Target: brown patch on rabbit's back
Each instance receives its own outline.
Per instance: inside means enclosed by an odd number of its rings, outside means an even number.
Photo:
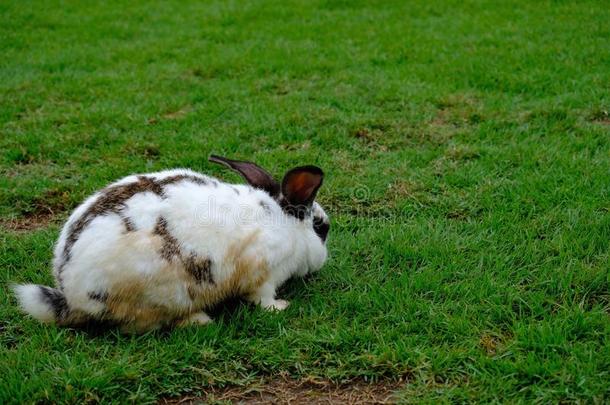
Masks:
[[[173,258],[180,255],[180,247],[177,240],[171,235],[168,229],[168,225],[166,219],[163,217],[159,217],[152,233],[162,238],[163,243],[162,247],[159,253],[164,260],[169,261],[173,260]]]
[[[122,214],[120,215],[124,228],[125,228],[125,232],[134,232],[136,229],[135,225],[132,220],[132,219]]]
[[[192,276],[198,283],[202,283],[215,284],[214,280],[211,273],[211,266],[212,264],[211,259],[197,256],[196,254],[192,253],[190,255],[182,259],[183,264],[186,272]]]

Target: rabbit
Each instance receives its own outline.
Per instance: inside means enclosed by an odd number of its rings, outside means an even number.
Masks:
[[[242,297],[269,310],[284,310],[289,303],[276,297],[276,289],[293,276],[302,276],[321,269],[327,257],[326,241],[330,225],[325,210],[314,200],[323,180],[324,172],[316,166],[301,166],[288,170],[280,184],[264,169],[253,163],[211,155],[209,161],[227,166],[242,175],[248,184],[229,184],[187,169],[177,169],[126,177],[95,193],[75,209],[64,226],[54,250],[53,269],[56,287],[27,284],[12,286],[22,310],[40,321],[65,326],[76,326],[99,321],[118,325],[123,332],[140,333],[158,328],[209,323],[211,319],[205,310],[230,297]]]

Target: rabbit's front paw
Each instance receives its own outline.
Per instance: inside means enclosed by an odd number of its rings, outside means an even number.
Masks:
[[[197,312],[192,314],[181,320],[178,324],[178,326],[203,325],[213,322],[209,315],[204,312]]]
[[[267,310],[274,311],[280,311],[284,310],[289,306],[289,302],[285,300],[279,299],[275,299],[275,286],[270,283],[265,283],[254,293],[246,297],[251,302],[259,305],[263,308]]]
[[[280,299],[278,300],[274,300],[264,304],[263,307],[264,309],[272,311],[280,311],[284,310],[289,306],[289,302],[285,300]]]

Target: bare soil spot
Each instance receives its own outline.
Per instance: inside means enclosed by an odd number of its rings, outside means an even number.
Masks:
[[[280,148],[284,150],[292,151],[299,150],[306,150],[310,149],[311,145],[311,142],[312,141],[308,140],[302,143],[294,143],[284,144],[280,145]]]
[[[198,67],[189,71],[189,74],[198,78],[201,79],[207,80],[208,79],[213,79],[217,77],[221,74],[221,70],[220,69],[215,67],[209,68],[204,68]]]
[[[40,196],[34,199],[31,206],[23,211],[24,216],[38,217],[55,216],[70,209],[75,205],[71,198],[71,194],[69,191],[60,189],[49,189]]]
[[[494,356],[503,351],[507,341],[511,338],[507,333],[508,332],[503,332],[503,334],[499,334],[494,332],[488,332],[481,335],[479,342],[481,349],[489,356]]]
[[[477,100],[473,96],[458,94],[450,95],[440,100],[436,103],[437,109],[437,113],[430,123],[432,127],[441,128],[451,132],[466,126],[477,124],[484,120],[480,113]]]
[[[130,144],[125,146],[124,149],[125,152],[133,156],[137,156],[146,159],[153,160],[159,158],[161,154],[161,150],[159,145],[150,143],[149,144],[137,145]]]
[[[21,216],[6,218],[0,218],[0,227],[14,231],[29,231],[45,227],[63,217],[61,214],[68,210],[72,209],[74,205],[70,198],[70,194],[66,191],[55,189],[50,189],[41,196],[34,199],[27,207],[23,207],[21,211]]]
[[[159,404],[165,405],[176,404],[229,403],[238,404],[259,405],[272,403],[279,404],[391,404],[396,402],[393,395],[401,386],[401,382],[382,382],[371,384],[360,381],[351,382],[346,384],[335,384],[325,380],[309,379],[298,381],[287,379],[280,379],[276,381],[269,381],[245,387],[210,388],[203,397],[186,397],[174,399],[162,399]]]
[[[192,111],[192,107],[188,106],[187,106],[175,111],[170,111],[166,113],[162,116],[164,119],[171,120],[175,120],[184,118],[186,115]]]
[[[444,216],[449,219],[460,220],[462,221],[468,219],[470,216],[468,211],[463,209],[458,209],[449,212]]]
[[[478,159],[481,155],[479,151],[472,147],[467,145],[453,145],[446,150],[445,155],[450,159],[458,161],[465,161]]]
[[[480,344],[482,348],[483,348],[488,355],[495,355],[499,342],[498,337],[487,334],[484,334],[480,339]]]
[[[359,126],[356,127],[350,131],[350,136],[359,140],[362,144],[374,149],[379,152],[385,152],[400,145],[403,140],[396,138],[396,134],[402,132],[397,128],[396,123],[382,122],[374,122]]]
[[[590,120],[599,124],[606,125],[610,125],[610,115],[609,111],[605,110],[600,110],[593,112],[590,117]]]
[[[422,204],[427,198],[426,193],[428,192],[423,184],[416,181],[403,179],[404,180],[398,180],[389,185],[385,194],[384,201],[393,205],[394,206],[406,200],[414,201]]]
[[[189,113],[193,111],[193,108],[190,106],[185,106],[177,110],[171,110],[164,113],[159,117],[152,117],[147,120],[148,125],[153,125],[158,123],[162,120],[180,120],[185,118]]]
[[[13,231],[29,231],[45,227],[52,223],[55,217],[52,213],[48,213],[44,214],[40,214],[30,215],[24,217],[20,217],[7,219],[0,219],[0,227]]]
[[[20,147],[16,149],[9,149],[7,154],[10,160],[12,160],[15,164],[20,165],[28,165],[36,162],[37,158],[36,158],[35,154],[23,147]]]

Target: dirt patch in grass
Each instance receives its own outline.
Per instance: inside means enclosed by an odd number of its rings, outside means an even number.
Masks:
[[[278,404],[391,404],[396,402],[393,394],[401,387],[401,382],[388,382],[368,383],[361,381],[356,381],[344,384],[337,384],[324,380],[309,379],[298,381],[287,379],[279,379],[275,381],[268,381],[244,387],[210,388],[204,396],[197,397],[193,396],[171,399],[163,399],[158,403],[163,405],[213,403],[227,403],[256,405],[269,403]]]
[[[52,213],[37,213],[21,217],[6,219],[0,218],[0,227],[13,231],[29,231],[45,227],[52,223],[56,220],[56,216]]]
[[[14,231],[29,231],[45,227],[64,218],[63,214],[67,211],[72,209],[74,205],[70,198],[70,194],[66,191],[52,189],[32,201],[25,207],[21,209],[21,215],[9,218],[0,218],[0,227]]]
[[[597,110],[590,115],[589,120],[599,124],[606,125],[610,125],[610,114],[608,110]]]

